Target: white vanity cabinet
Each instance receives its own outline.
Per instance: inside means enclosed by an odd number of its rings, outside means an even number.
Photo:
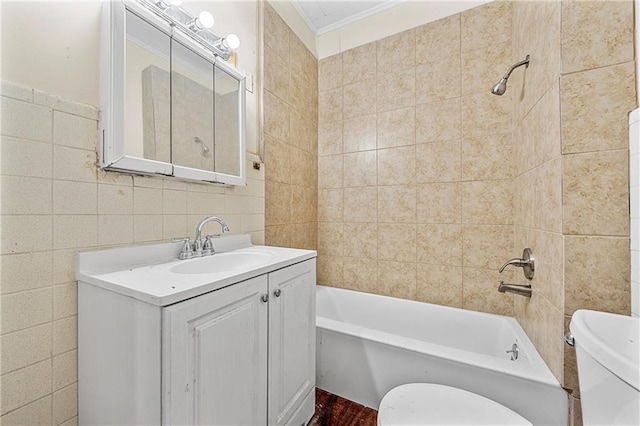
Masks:
[[[282,425],[287,424],[298,425],[306,423],[309,416],[305,413],[313,412],[315,407],[316,321],[315,287],[316,283],[315,264],[309,266],[310,260],[269,274],[269,330],[268,363],[269,381],[268,392],[269,398],[268,425]]]
[[[316,269],[315,252],[295,250],[314,254],[295,258],[289,265],[272,270],[175,303],[158,307],[127,294],[124,290],[112,291],[104,284],[109,274],[93,275],[79,273],[79,423],[85,424],[240,425],[305,425],[313,414],[315,406],[315,302]]]
[[[267,276],[263,275],[163,309],[163,349],[164,423],[172,425],[253,425],[264,424],[267,411],[267,368],[268,306],[261,298],[267,293]]]
[[[163,312],[163,339],[164,345],[163,370],[167,372],[164,411],[168,423],[176,425],[193,424],[252,425],[265,424],[268,413],[268,425],[303,424],[307,420],[303,411],[294,416],[309,398],[315,387],[315,268],[312,261],[306,261],[166,308]]]

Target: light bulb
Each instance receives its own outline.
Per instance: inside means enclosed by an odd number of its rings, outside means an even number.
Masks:
[[[211,13],[207,11],[201,11],[197,17],[190,20],[186,25],[189,29],[195,32],[198,32],[205,29],[210,28],[214,25],[214,19]]]
[[[234,34],[229,34],[224,40],[228,48],[234,50],[238,48],[240,44],[240,40],[238,36]]]
[[[239,37],[234,34],[230,34],[225,37],[219,39],[212,45],[215,47],[223,51],[227,52],[230,50],[234,50],[238,48],[240,44]]]
[[[214,23],[214,18],[210,12],[206,11],[201,11],[203,12],[200,12],[196,20],[197,25],[201,27],[202,29],[209,28],[213,27]]]

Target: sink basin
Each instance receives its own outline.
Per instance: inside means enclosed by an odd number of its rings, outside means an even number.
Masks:
[[[241,252],[233,252],[219,253],[199,258],[187,260],[181,262],[170,269],[172,273],[181,274],[199,274],[222,273],[255,268],[268,263],[272,259],[272,254],[253,251],[243,251]]]

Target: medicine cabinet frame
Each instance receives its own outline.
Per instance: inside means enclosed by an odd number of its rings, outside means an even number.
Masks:
[[[179,179],[236,185],[246,185],[246,129],[246,91],[245,75],[225,62],[181,30],[134,0],[103,1],[100,55],[100,79],[99,164],[101,169],[137,174],[171,176]],[[204,170],[141,157],[132,156],[125,153],[125,112],[127,17],[127,12],[131,12],[169,38],[171,44],[177,42],[212,64],[216,73],[219,69],[238,82],[237,116],[238,120],[237,137],[238,147],[238,175],[215,171],[215,162],[212,170]],[[173,135],[170,131],[170,152],[173,150]],[[216,123],[215,110],[211,120]]]

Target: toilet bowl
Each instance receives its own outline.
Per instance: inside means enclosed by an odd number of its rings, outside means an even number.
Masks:
[[[399,386],[389,391],[383,398],[379,407],[377,422],[379,426],[413,425],[533,425],[529,421],[503,405],[484,397],[464,390],[444,385],[423,383],[413,383]]]

